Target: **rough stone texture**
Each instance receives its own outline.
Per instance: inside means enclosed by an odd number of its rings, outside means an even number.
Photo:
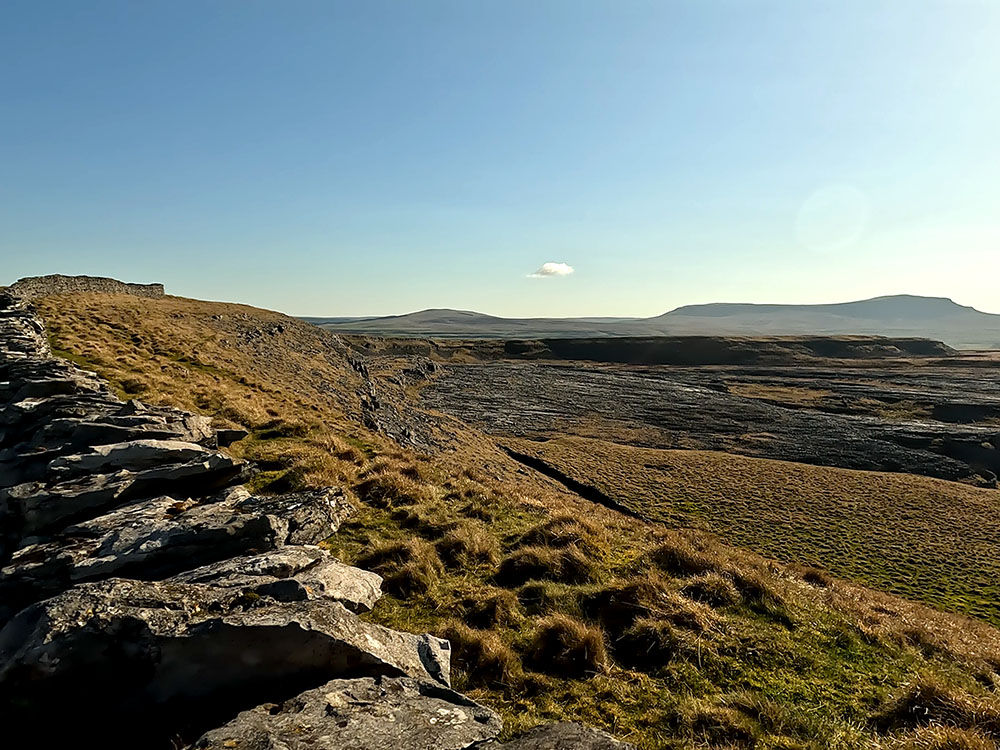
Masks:
[[[732,452],[750,456],[859,470],[903,472],[995,488],[1000,470],[1000,434],[994,424],[969,425],[923,420],[890,421],[865,415],[782,406],[728,392],[715,381],[740,374],[737,369],[623,367],[505,361],[485,364],[457,364],[446,368],[420,391],[424,403],[494,434],[535,439],[570,432],[575,424],[587,425],[596,419],[641,431],[643,447],[671,449],[682,448]],[[941,367],[910,367],[916,375],[897,376],[895,395],[886,394],[887,388],[866,384],[877,379],[889,386],[890,368],[867,370],[799,367],[777,380],[764,380],[765,384],[839,391],[846,397],[883,399],[888,409],[903,399],[925,404],[927,409],[953,410],[956,400],[975,403],[985,416],[1000,412],[1000,389],[993,370],[969,367],[943,372]],[[847,381],[856,389],[848,393],[839,382]]]
[[[267,512],[252,512],[246,509],[256,500],[239,487],[202,502],[165,496],[128,506],[87,521],[67,527],[50,541],[26,544],[14,552],[6,567],[0,571],[0,611],[16,609],[57,593],[74,584],[116,576],[155,580],[202,565],[257,551],[272,550],[289,543],[315,543],[329,536],[353,507],[331,503],[325,493],[301,493],[290,503],[269,502]],[[323,574],[336,575],[333,571],[316,570],[312,583],[321,590]],[[304,515],[312,521],[304,526],[297,523]],[[319,565],[319,557],[308,564]],[[289,589],[286,595],[295,599],[293,592]],[[300,560],[299,569],[308,565]],[[328,581],[333,587],[336,577]]]
[[[251,557],[238,557],[207,565],[175,576],[170,580],[178,582],[210,584],[214,586],[247,590],[285,601],[325,598],[338,601],[353,612],[368,612],[381,596],[381,577],[375,573],[344,565],[323,549],[310,545],[282,546],[282,548]]]
[[[245,465],[226,456],[212,453],[203,460],[179,464],[166,464],[136,473],[124,470],[109,474],[93,474],[55,483],[33,482],[0,489],[0,516],[8,532],[25,539],[61,528],[72,522],[88,519],[124,504],[168,492],[176,498],[196,497],[211,493],[245,478]]]
[[[135,296],[156,298],[164,296],[164,286],[158,283],[148,284],[125,283],[111,278],[84,276],[67,276],[58,274],[38,277],[28,277],[20,279],[8,288],[8,292],[27,300],[54,294],[89,292],[112,294],[127,294]]]
[[[242,708],[277,698],[283,700],[330,679],[349,676],[411,676],[448,686],[448,642],[394,631],[363,622],[337,602],[326,600],[286,602],[215,586],[113,579],[80,586],[19,612],[0,632],[0,705],[20,707],[16,725],[31,724],[44,736],[44,720],[55,704],[66,711],[59,719],[75,718],[83,735],[104,723],[103,716],[127,710],[131,720],[156,725],[179,721],[204,730]]]
[[[634,750],[634,746],[617,740],[605,733],[571,722],[563,722],[536,727],[517,738],[506,743],[500,743],[492,740],[476,746],[478,750]]]
[[[207,733],[193,747],[200,749],[240,748],[246,750],[281,747],[290,750],[341,750],[345,748],[363,748],[370,750],[460,750],[497,734],[502,726],[495,713],[438,684],[407,678],[376,677],[348,680],[334,680],[278,705],[265,705],[242,713],[225,726]]]

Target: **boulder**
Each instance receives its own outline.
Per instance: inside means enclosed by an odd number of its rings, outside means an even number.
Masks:
[[[449,644],[432,636],[396,632],[361,620],[338,602],[326,600],[287,602],[208,585],[114,579],[83,585],[21,611],[0,632],[0,714],[5,715],[5,735],[30,737],[42,748],[66,737],[100,738],[105,747],[164,746],[179,735],[194,739],[252,705],[279,703],[333,679],[407,676],[448,687]]]
[[[69,527],[49,541],[28,544],[16,550],[0,573],[0,621],[28,604],[60,592],[77,583],[118,576],[155,580],[236,556],[275,549],[291,542],[318,543],[338,528],[351,505],[339,506],[328,499],[343,497],[334,491],[297,494],[294,502],[282,503],[277,497],[259,504],[240,486],[204,502],[164,496],[125,507]],[[328,584],[332,590],[351,579],[346,567],[314,555],[307,561],[302,553],[298,557],[298,570],[304,571],[302,582],[278,583],[275,575],[271,581],[257,580],[255,586],[268,585],[288,598],[309,598],[297,594],[311,583],[318,593]],[[252,571],[255,563],[232,559],[228,568],[233,577],[239,570]],[[365,601],[371,596],[359,580],[355,594]],[[284,555],[285,569],[291,569],[295,555]],[[271,570],[281,571],[283,562],[271,559]],[[267,561],[258,561],[261,576],[267,568]],[[306,515],[311,522],[302,527],[298,522]]]
[[[496,736],[502,727],[499,717],[492,711],[439,684],[410,678],[374,677],[348,680],[334,680],[276,705],[264,705],[241,713],[231,722],[202,736],[192,747],[198,750],[277,748],[296,750],[459,750]]]
[[[88,453],[64,456],[53,461],[48,467],[52,476],[58,478],[78,476],[88,474],[101,474],[124,470],[137,472],[146,469],[167,464],[176,464],[205,459],[210,454],[209,450],[196,444],[179,441],[141,439],[136,441],[95,446]]]
[[[171,580],[177,582],[207,584],[250,591],[285,601],[294,601],[317,598],[324,598],[338,601],[353,612],[368,612],[381,596],[381,577],[375,573],[344,565],[322,548],[309,545],[297,545],[285,547],[250,557],[238,557],[211,564],[174,576]]]
[[[328,537],[340,527],[341,523],[356,512],[356,506],[350,502],[341,489],[337,486],[273,496],[252,496],[241,502],[238,507],[239,512],[273,515],[286,520],[288,524],[287,544],[314,544]]]
[[[209,452],[190,462],[177,464],[166,463],[138,472],[123,470],[114,473],[85,475],[50,485],[40,482],[31,482],[0,489],[0,517],[8,534],[19,534],[20,538],[57,531],[72,522],[90,518],[129,502],[167,494],[179,497],[204,497],[225,487],[245,480],[248,469],[246,464],[219,453]]]

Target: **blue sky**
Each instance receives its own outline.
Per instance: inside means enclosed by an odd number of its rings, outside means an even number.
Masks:
[[[73,2],[6,0],[0,14],[0,282],[55,271],[164,282],[173,294],[244,302],[297,314],[362,315],[451,306],[502,315],[655,315],[687,302],[829,302],[902,292],[945,296],[1000,313],[1000,1],[607,0],[362,0]],[[545,262],[566,263],[575,273],[529,279]]]

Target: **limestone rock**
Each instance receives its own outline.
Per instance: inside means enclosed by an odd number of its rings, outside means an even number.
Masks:
[[[278,705],[265,705],[241,713],[225,726],[207,733],[193,746],[199,750],[285,748],[289,750],[433,750],[460,750],[497,735],[501,728],[501,721],[495,713],[438,684],[407,678],[375,677],[349,680],[333,680],[320,687],[303,693]]]
[[[246,478],[247,465],[222,454],[207,452],[200,459],[178,464],[165,463],[137,472],[124,470],[109,474],[95,474],[74,478],[52,485],[39,482],[32,482],[0,489],[0,515],[7,529],[16,529],[22,537],[51,532],[71,522],[92,517],[131,501],[161,495],[202,497]]]
[[[68,726],[79,737],[102,737],[111,746],[154,744],[161,734],[200,728],[192,739],[249,706],[284,700],[328,681],[347,677],[408,676],[448,687],[449,644],[431,636],[402,633],[364,622],[337,602],[326,600],[285,602],[205,585],[114,579],[82,585],[23,610],[0,631],[0,712],[6,716],[5,730],[17,735],[29,728],[36,745],[43,746]],[[52,722],[52,706],[59,706],[59,722]]]
[[[101,473],[110,473],[121,470],[139,471],[169,463],[184,463],[207,458],[210,451],[196,444],[179,441],[142,439],[129,442],[96,446],[86,453],[60,457],[50,464],[49,469],[53,476],[59,477]]]
[[[357,509],[347,498],[341,489],[336,487],[319,489],[268,497],[252,496],[239,504],[238,508],[241,513],[252,513],[273,515],[288,521],[287,544],[313,544],[326,538],[338,529],[342,522],[354,514]]]
[[[235,488],[205,503],[164,496],[143,503],[133,504],[88,521],[69,526],[51,541],[29,544],[15,551],[0,573],[0,620],[23,606],[64,590],[73,584],[116,576],[155,580],[238,555],[277,549],[292,540],[316,543],[337,529],[345,511],[328,500],[337,493],[312,492],[295,495],[295,501],[285,504],[269,497],[265,511],[249,512],[254,500],[243,488]],[[271,581],[257,581],[256,585],[270,583],[275,591],[284,590],[286,597],[297,598],[296,591],[311,584],[319,591],[351,581],[345,566],[325,565],[318,555],[307,562],[299,555],[299,570],[315,565],[316,569],[296,583],[277,584],[277,576]],[[252,570],[254,564],[234,560],[229,564],[233,575],[241,568]],[[354,593],[366,602],[372,595],[360,581]],[[285,555],[285,566],[291,566],[294,555]],[[281,570],[280,561],[272,560],[272,570]],[[311,522],[301,527],[301,518],[308,517]]]
[[[211,564],[175,576],[170,580],[178,582],[206,584],[252,591],[285,601],[325,598],[338,601],[353,612],[365,612],[371,609],[381,596],[381,577],[374,573],[345,565],[320,547],[296,544],[251,557],[238,557]]]

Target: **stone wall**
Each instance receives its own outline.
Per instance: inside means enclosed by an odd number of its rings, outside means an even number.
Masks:
[[[56,274],[37,277],[28,277],[20,279],[8,288],[9,292],[24,299],[30,299],[55,294],[87,292],[113,294],[126,294],[135,296],[155,298],[163,297],[165,293],[163,284],[136,284],[122,282],[111,278],[84,276],[69,276]]]

